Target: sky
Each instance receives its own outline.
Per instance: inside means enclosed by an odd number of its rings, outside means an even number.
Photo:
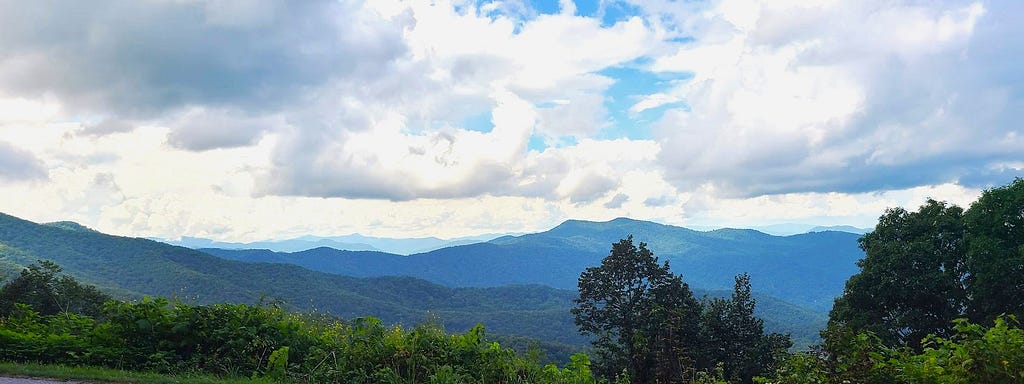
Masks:
[[[1024,176],[1024,129],[1017,114],[1024,109],[1024,3],[1016,1],[786,1],[548,0],[297,1],[201,0],[93,1],[0,1],[0,212],[39,222],[71,220],[107,233],[173,239],[185,236],[244,241],[358,233],[380,237],[457,236],[544,231],[567,219],[606,220],[622,216],[674,225],[746,227],[786,223],[872,227],[887,207],[916,207],[930,197],[967,207],[984,190]]]

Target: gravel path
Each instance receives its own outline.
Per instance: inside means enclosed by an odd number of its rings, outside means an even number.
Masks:
[[[5,377],[0,377],[0,384],[81,384],[81,382],[73,381],[56,381],[44,379],[13,378]]]

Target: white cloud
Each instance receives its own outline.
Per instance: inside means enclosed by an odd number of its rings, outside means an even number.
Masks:
[[[186,235],[248,241],[313,233],[327,235],[355,232],[394,236],[455,236],[490,232],[543,230],[567,218],[602,220],[625,216],[674,224],[721,222],[756,225],[770,219],[868,226],[886,206],[919,204],[925,196],[967,202],[983,187],[1020,175],[1024,138],[1014,113],[1022,109],[1018,57],[1024,46],[1015,16],[1022,6],[1004,3],[956,3],[737,1],[707,3],[652,0],[634,3],[642,12],[612,25],[574,14],[572,2],[561,1],[558,14],[540,15],[524,1],[480,6],[459,1],[164,2],[64,4],[10,3],[0,9],[0,117],[0,178],[27,181],[0,183],[0,210],[40,221],[71,219],[112,233],[174,237]],[[694,77],[648,90],[613,91],[638,85],[608,69],[624,67],[657,79]],[[653,139],[604,139],[634,128],[621,116],[654,116]],[[549,147],[530,151],[528,144],[540,138]]]
[[[632,114],[636,114],[646,110],[656,108],[664,105],[683,101],[680,97],[663,93],[656,93],[654,94],[646,95],[639,101],[632,106],[628,111]]]
[[[276,130],[283,130],[287,124],[281,116],[250,117],[243,113],[221,110],[211,110],[195,108],[183,112],[173,123],[174,127],[167,136],[168,143],[177,148],[195,151],[246,146],[256,143],[265,133]],[[119,129],[123,132],[127,129]]]
[[[772,2],[747,3],[727,2],[696,16],[702,24],[716,27],[690,28],[700,33],[674,53],[655,59],[650,68],[656,71],[693,71],[694,78],[671,93],[682,96],[690,109],[666,112],[656,129],[663,146],[661,161],[674,184],[687,191],[708,183],[718,186],[718,192],[738,196],[815,191],[869,191],[954,182],[995,162],[1023,149],[1021,140],[1004,138],[1018,128],[1003,121],[1021,101],[999,90],[1006,88],[990,75],[964,67],[1002,66],[975,51],[1015,35],[1007,23],[999,28],[1000,36],[979,26],[997,22],[981,3],[916,5],[835,2],[823,4]],[[633,109],[657,104],[661,94],[653,94]],[[946,163],[955,157],[960,165]]]

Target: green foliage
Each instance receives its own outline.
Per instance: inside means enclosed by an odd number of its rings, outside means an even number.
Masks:
[[[868,255],[859,264],[863,270],[848,281],[846,289],[831,312],[829,326],[822,334],[824,342],[814,353],[790,356],[764,383],[1024,383],[1024,334],[1016,320],[1024,309],[1024,179],[1017,179],[1009,185],[988,190],[965,212],[958,207],[930,200],[915,213],[898,208],[887,210],[875,230],[862,238],[861,245]],[[994,326],[986,327],[979,324],[993,322]]]
[[[288,357],[290,347],[284,346],[271,353],[268,362],[268,368],[266,376],[277,381],[284,379],[286,374]]]
[[[847,333],[829,340],[843,340],[843,345],[831,345],[832,352],[804,353],[791,355],[770,377],[757,379],[762,383],[787,384],[872,383],[921,384],[1024,383],[1024,333],[1014,316],[997,318],[991,328],[972,323],[965,319],[957,319],[950,337],[927,336],[922,342],[923,348],[919,351],[905,347],[889,347],[879,338],[869,333]]]
[[[43,314],[30,304],[16,303],[8,314],[0,317],[0,356],[10,361],[114,367],[157,372],[195,372],[228,377],[266,378],[275,381],[367,383],[494,383],[517,382],[546,383],[594,383],[589,358],[582,354],[573,355],[563,369],[553,365],[541,366],[538,358],[525,358],[495,342],[487,342],[483,326],[479,325],[462,334],[450,334],[434,323],[427,323],[408,330],[398,326],[387,326],[378,318],[364,317],[345,322],[328,316],[287,312],[277,302],[256,306],[237,304],[192,305],[180,301],[148,297],[136,302],[108,301],[102,308],[102,320],[73,313]],[[51,280],[35,279],[41,285]],[[55,265],[46,270],[60,270]]]
[[[644,243],[634,247],[631,236],[613,245],[610,253],[599,267],[588,268],[579,278],[580,296],[573,311],[581,332],[597,336],[594,346],[599,359],[598,375],[607,380],[626,380],[636,383],[671,382],[715,382],[726,377],[735,382],[750,382],[754,376],[772,369],[779,354],[792,345],[788,336],[776,334],[764,335],[764,322],[754,315],[755,301],[751,295],[750,278],[746,274],[735,277],[734,291],[730,299],[713,299],[702,303],[697,301],[681,278],[671,273],[668,264],[659,265],[657,259]]]
[[[764,321],[754,316],[755,301],[751,296],[750,277],[744,274],[736,277],[734,292],[730,300],[714,299],[705,303],[700,325],[703,337],[697,367],[707,371],[717,368],[721,369],[726,376],[742,382],[750,382],[754,376],[771,370],[776,362],[777,354],[788,349],[792,344],[786,335],[774,334],[764,335]]]
[[[199,372],[229,377],[263,377],[278,381],[369,383],[491,383],[514,382],[549,383],[594,383],[587,355],[577,354],[561,369],[554,365],[542,366],[492,342],[486,342],[483,327],[478,326],[463,334],[449,334],[437,325],[425,324],[407,330],[399,326],[387,326],[376,318],[357,318],[350,323],[328,318],[294,314],[275,307],[221,304],[195,306],[163,299],[145,299],[138,302],[110,301],[105,308],[107,321],[98,323],[87,317],[77,315],[43,316],[26,305],[19,305],[11,315],[0,318],[0,354],[5,360],[57,364],[83,364],[161,372]]]
[[[572,311],[581,333],[598,336],[594,345],[602,358],[602,367],[605,377],[624,369],[634,382],[652,382],[656,373],[653,361],[657,356],[667,364],[690,358],[684,348],[694,343],[699,305],[681,279],[671,273],[668,264],[659,265],[657,259],[644,243],[634,246],[631,236],[612,245],[611,253],[602,260],[601,266],[588,268],[579,277],[579,296]]]
[[[43,315],[51,315],[70,312],[95,316],[99,315],[104,302],[111,299],[109,295],[103,293],[93,286],[84,286],[69,276],[61,274],[62,269],[54,261],[40,260],[21,271],[20,275],[0,288],[0,316],[12,314],[17,303],[29,304]]]
[[[930,336],[924,340],[925,348],[922,353],[910,355],[905,354],[889,362],[901,372],[901,379],[908,383],[964,384],[977,383],[1024,383],[1024,330],[1020,329],[1015,316],[995,318],[994,326],[987,329],[977,324],[973,324],[964,319],[958,319],[955,326],[956,332],[953,336],[947,339],[935,336]]]
[[[972,301],[967,313],[972,320],[978,322],[988,322],[1002,314],[1013,314],[1019,317],[1024,316],[1024,179],[1017,178],[1011,184],[985,191],[979,199],[973,203],[965,216],[966,235],[968,246],[966,265],[969,273],[966,279],[967,289]]]
[[[873,332],[889,346],[908,345],[917,348],[922,338],[929,334],[947,335],[951,330],[953,319],[963,314],[967,298],[963,282],[968,271],[964,268],[963,209],[931,199],[916,212],[909,212],[901,208],[888,209],[875,229],[859,240],[867,256],[858,263],[862,270],[848,280],[843,296],[837,299],[829,319],[835,326],[851,327],[856,330]]]
[[[849,328],[855,333],[870,332],[878,336],[887,346],[908,346],[917,350],[922,348],[920,343],[927,335],[948,336],[953,332],[953,319],[967,317],[977,322],[989,322],[1003,314],[1024,315],[1024,179],[1017,179],[1009,185],[988,190],[965,212],[957,206],[930,200],[916,212],[909,212],[901,208],[888,209],[874,230],[859,240],[867,256],[858,263],[862,270],[850,278],[843,294],[836,302],[830,316],[830,328]]]

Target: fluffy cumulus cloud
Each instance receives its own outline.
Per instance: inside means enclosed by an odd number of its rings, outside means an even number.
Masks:
[[[0,22],[5,26],[0,48],[6,54],[0,61],[0,86],[5,93],[23,96],[54,95],[72,111],[125,118],[156,118],[189,106],[235,106],[257,113],[304,102],[308,89],[339,77],[375,77],[407,49],[401,39],[402,28],[409,19],[382,19],[355,1],[317,1],[299,2],[269,1],[251,2],[228,0],[218,1],[75,2],[71,1],[4,2]]]
[[[1013,116],[1022,106],[1020,75],[1006,63],[1018,61],[1022,42],[1019,24],[1011,20],[1021,7],[1013,2],[896,3],[890,2],[722,2],[701,15],[691,42],[653,61],[652,71],[691,71],[695,78],[671,91],[671,95],[686,101],[688,109],[667,112],[658,123],[658,133],[665,148],[660,159],[673,183],[688,191],[709,183],[733,197],[798,192],[861,192],[960,182],[975,187],[1004,183],[1013,171],[993,172],[1024,152],[1022,129]],[[667,96],[651,95],[638,109]]]
[[[770,219],[868,226],[886,206],[916,204],[925,196],[965,203],[983,187],[1001,184],[1023,173],[1024,133],[1013,112],[1023,109],[1024,83],[1017,66],[1024,39],[1015,17],[1024,7],[1013,2],[791,1],[471,1],[325,0],[303,1],[0,1],[0,195],[0,210],[38,220],[72,219],[111,232],[170,237],[184,235],[250,240],[307,234],[453,235],[541,230],[568,218],[603,220],[625,215],[676,224],[763,224]]]

